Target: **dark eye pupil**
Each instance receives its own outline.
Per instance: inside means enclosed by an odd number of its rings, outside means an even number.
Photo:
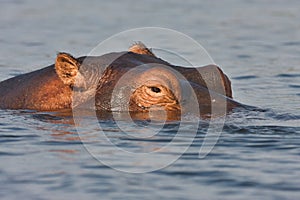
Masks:
[[[161,89],[157,87],[151,87],[151,91],[157,93],[161,92]]]

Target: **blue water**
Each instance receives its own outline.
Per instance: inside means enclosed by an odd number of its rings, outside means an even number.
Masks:
[[[103,40],[118,32],[137,27],[154,26],[169,28],[185,33],[203,45],[215,61],[231,79],[235,99],[257,109],[238,109],[228,116],[216,144],[213,149],[205,158],[199,159],[199,151],[204,141],[209,122],[201,119],[196,135],[192,130],[190,121],[181,123],[183,135],[179,135],[172,149],[160,153],[167,158],[178,155],[189,142],[189,138],[194,138],[193,142],[182,156],[173,163],[161,169],[139,174],[122,172],[105,165],[93,157],[88,150],[89,146],[94,148],[117,168],[129,171],[131,169],[142,170],[146,167],[143,162],[132,163],[128,157],[121,156],[116,152],[111,150],[109,145],[94,140],[97,128],[92,131],[85,126],[75,123],[68,113],[42,113],[31,111],[0,110],[0,199],[180,199],[298,199],[300,195],[300,57],[299,1],[226,1],[222,2],[176,1],[124,1],[120,2],[100,1],[80,1],[64,2],[56,0],[44,2],[35,0],[21,1],[2,0],[0,8],[0,55],[0,80],[37,69],[52,64],[58,51],[70,52],[75,56],[86,55]],[[147,127],[147,123],[139,122],[133,124],[126,121],[121,122],[129,135],[124,135],[112,120],[103,119],[100,124],[106,135],[118,147],[134,152],[149,151],[166,145],[176,136],[180,122],[153,123],[151,128],[163,127],[158,135],[143,138],[135,137],[139,134],[147,134],[147,131],[139,132],[139,128]],[[159,167],[164,160],[155,159],[146,166]],[[78,132],[86,132],[85,138]],[[185,52],[192,56],[194,52]]]

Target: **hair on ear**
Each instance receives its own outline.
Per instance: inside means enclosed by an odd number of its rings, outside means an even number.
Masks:
[[[79,72],[79,62],[71,55],[67,53],[61,52],[57,54],[57,55],[55,63],[55,70],[58,76],[63,82],[65,84],[69,85],[73,85],[77,76]]]
[[[151,49],[147,48],[143,43],[139,41],[140,42],[136,42],[132,45],[130,47],[128,51],[131,52],[135,53],[140,54],[148,55],[156,57],[154,53],[153,53]]]

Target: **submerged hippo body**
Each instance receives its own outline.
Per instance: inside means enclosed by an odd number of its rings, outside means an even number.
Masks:
[[[160,110],[180,112],[185,111],[188,105],[197,106],[203,115],[211,113],[211,105],[226,104],[226,110],[230,110],[239,104],[232,100],[232,94],[230,82],[226,75],[216,65],[211,65],[199,68],[187,68],[173,65],[157,57],[149,50],[141,44],[136,44],[127,52],[111,53],[100,56],[90,57],[81,57],[76,59],[67,53],[59,53],[54,64],[42,69],[25,74],[0,82],[0,109],[29,109],[43,111],[53,111],[74,108],[84,104],[91,106],[87,103],[92,101],[92,107],[97,110],[116,111],[138,111],[147,112],[150,110]],[[192,97],[197,100],[191,101]]]

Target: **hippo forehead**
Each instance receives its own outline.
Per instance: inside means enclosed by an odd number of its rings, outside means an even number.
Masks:
[[[100,56],[86,56],[78,58],[80,74],[84,77],[86,82],[90,88],[99,83],[104,82],[111,81],[115,81],[116,77],[121,76],[129,70],[138,66],[143,65],[149,63],[153,64],[158,63],[166,65],[170,65],[168,63],[158,58],[145,55],[139,55],[134,53],[128,52],[120,52],[118,53],[110,53]]]
[[[165,61],[155,57],[146,55],[141,55],[129,52],[121,52],[119,53],[111,53],[100,56],[93,56],[83,57],[77,58],[80,64],[79,69],[80,73],[85,79],[85,80],[89,86],[88,88],[96,87],[95,86],[96,83],[98,88],[102,88],[105,84],[105,90],[112,90],[111,86],[115,84],[121,77],[128,73],[127,77],[129,77],[127,81],[132,83],[138,80],[137,77],[142,74],[146,71],[152,68],[159,66],[162,68],[165,67],[170,67],[171,65]],[[132,77],[129,78],[130,73]]]
[[[101,56],[86,56],[78,58],[79,63],[81,64],[80,69],[84,71],[88,71],[92,68],[99,68],[104,69],[109,66],[113,66],[120,67],[124,68],[125,67],[131,68],[134,67],[148,63],[157,63],[166,65],[170,65],[169,63],[159,58],[146,55],[134,54],[136,53],[128,52],[117,52],[113,53],[109,53]]]

